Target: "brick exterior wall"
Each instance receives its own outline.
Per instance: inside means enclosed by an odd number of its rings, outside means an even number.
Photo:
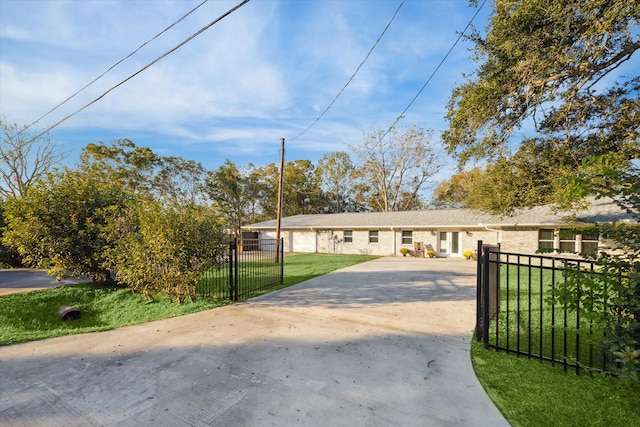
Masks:
[[[412,244],[402,244],[402,230],[378,230],[378,243],[369,243],[369,230],[357,230],[352,230],[352,242],[344,242],[344,230],[288,230],[281,232],[281,236],[284,240],[284,252],[314,253],[365,254],[387,256],[393,255],[401,256],[400,249],[404,247],[410,250],[411,257],[414,253],[414,242],[423,242],[427,247],[432,246],[439,256],[447,255],[439,252],[439,232],[445,230],[412,230]],[[538,249],[538,228],[520,228],[495,231],[482,229],[452,230],[458,232],[460,241],[459,246],[459,253],[451,256],[461,256],[462,252],[467,251],[476,252],[478,239],[488,244],[495,244],[500,243],[503,250],[508,252],[533,253]],[[275,238],[275,231],[264,231],[260,233],[260,238]]]

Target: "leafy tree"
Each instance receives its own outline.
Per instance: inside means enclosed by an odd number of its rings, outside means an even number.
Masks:
[[[283,216],[290,216],[304,214],[321,213],[323,209],[322,199],[321,195],[320,182],[315,172],[315,167],[311,161],[307,160],[295,160],[286,162],[284,169],[284,193]]]
[[[504,209],[555,201],[568,196],[561,188],[563,178],[572,176],[586,158],[615,152],[620,166],[640,155],[639,133],[640,127],[640,76],[621,75],[617,71],[632,58],[640,46],[640,4],[624,0],[576,1],[531,0],[526,2],[497,0],[485,38],[476,33],[471,37],[475,44],[475,59],[481,64],[463,85],[454,88],[447,115],[451,127],[442,136],[449,152],[456,154],[462,164],[473,159],[488,159],[491,164],[498,160],[510,165],[509,181],[503,184],[512,188],[509,203],[498,203]],[[512,154],[509,148],[515,137],[513,132],[524,127],[533,127],[536,133]],[[489,172],[505,173],[500,168]]]
[[[258,206],[259,204],[259,210],[264,217],[263,219],[272,219],[276,217],[277,207],[277,194],[279,182],[278,177],[279,171],[278,165],[271,163],[264,166],[253,169],[252,172],[254,177],[258,177],[256,184],[257,195],[259,195]]]
[[[100,176],[105,180],[115,182],[124,190],[158,200],[162,200],[170,203],[193,204],[202,199],[204,169],[201,164],[191,160],[188,161],[176,156],[165,157],[157,155],[149,147],[139,147],[133,142],[127,139],[120,139],[109,145],[102,143],[89,143],[81,152],[79,169]]]
[[[217,169],[207,173],[205,191],[214,203],[217,210],[224,219],[227,227],[239,234],[242,226],[249,223],[275,218],[277,206],[278,168],[275,163],[260,167],[256,167],[251,163],[243,170],[239,169],[237,165],[228,159],[224,164]],[[319,190],[312,163],[307,160],[297,160],[285,163],[284,197],[285,203],[283,210],[286,215],[295,215],[303,212],[308,213],[317,211],[318,196]]]
[[[190,160],[185,160],[178,156],[171,156],[169,157],[160,157],[160,159],[157,172],[153,179],[152,186],[157,199],[162,200],[169,200],[175,203],[193,205],[203,201],[204,189],[204,182],[205,170],[201,163]]]
[[[306,213],[318,213],[323,212],[324,206],[319,180],[312,162],[307,160],[286,161],[284,166],[283,211],[283,216],[291,216]],[[279,168],[274,162],[263,167],[255,168],[255,174],[261,177],[258,185],[260,197],[261,211],[265,219],[275,217],[277,209],[277,191],[279,183]]]
[[[240,235],[241,229],[248,214],[250,203],[248,200],[248,182],[245,176],[232,161],[226,160],[224,164],[217,169],[209,172],[205,179],[207,193],[223,217],[228,228],[233,229],[236,235]]]
[[[0,198],[18,197],[24,194],[30,185],[62,160],[64,154],[58,151],[57,143],[51,140],[48,134],[35,140],[30,133],[15,124],[10,124],[0,118]]]
[[[470,170],[461,172],[454,175],[448,180],[442,182],[434,189],[433,204],[436,209],[456,208],[470,208],[473,204],[470,200],[472,189],[483,179],[483,172],[481,168],[476,167]]]
[[[402,191],[399,196],[399,206],[403,206],[403,210],[422,210],[427,209],[428,205],[419,197],[415,197],[415,194],[406,191]]]
[[[21,266],[21,259],[19,254],[12,248],[3,244],[2,241],[2,237],[6,223],[4,217],[5,216],[4,211],[6,202],[4,202],[0,198],[0,268],[4,268],[17,267]]]
[[[119,139],[108,146],[102,142],[88,144],[81,153],[79,169],[99,177],[104,180],[113,182],[121,188],[134,194],[151,194],[156,168],[161,159],[149,147],[138,147],[131,141],[127,139]]]
[[[324,196],[326,200],[326,205],[323,211],[334,213],[355,211],[359,210],[354,197],[356,190],[356,170],[348,153],[340,151],[326,154],[321,157],[316,170],[322,186]]]
[[[603,341],[610,353],[610,357],[622,366],[622,375],[640,381],[640,228],[626,225],[626,224],[599,224],[590,231],[600,232],[606,241],[612,242],[607,251],[603,251],[595,256],[599,275],[586,279],[577,275],[571,276],[568,285],[558,297],[563,297],[570,301],[580,301],[580,305],[574,305],[572,309],[578,311],[583,318],[590,319],[604,327],[605,333]],[[606,155],[585,159],[581,174],[565,181],[568,192],[579,194],[597,193],[601,197],[612,197],[621,208],[635,217],[636,221],[640,223],[640,169],[631,164],[623,168],[619,167],[617,161],[610,163]]]
[[[18,198],[13,198],[6,202],[5,215],[7,226],[3,238],[4,244],[13,248],[23,257],[24,264],[31,267],[47,269],[49,273],[58,277],[67,276],[86,276],[100,282],[109,279],[109,274],[104,265],[104,249],[107,243],[101,234],[107,223],[104,213],[105,208],[123,205],[129,196],[115,185],[96,176],[64,168],[63,170],[49,173],[45,178],[33,183],[26,194]]]
[[[361,164],[359,178],[361,182],[359,191],[368,193],[365,197],[360,196],[360,200],[364,199],[375,211],[399,211],[413,209],[422,205],[420,198],[420,191],[431,177],[439,171],[439,164],[432,150],[430,140],[431,134],[418,127],[414,126],[401,133],[398,129],[393,128],[387,133],[380,130],[370,134],[365,134],[363,144],[356,147],[352,147]]]
[[[273,190],[263,178],[263,173],[260,168],[256,167],[250,163],[245,173],[246,182],[247,204],[248,202],[247,223],[253,223],[273,218],[276,207],[269,211],[268,206],[272,206],[270,200],[277,197]]]
[[[223,259],[227,247],[223,242],[223,232],[221,220],[209,209],[191,205],[176,207],[154,201],[143,203],[133,203],[126,207],[118,206],[109,207],[107,215],[109,219],[104,235],[108,243],[106,250],[106,265],[117,271],[117,280],[148,298],[159,296],[169,296],[179,303],[195,299],[197,295],[197,286],[203,273],[218,263]]]
[[[33,182],[25,194],[2,203],[5,215],[0,220],[7,223],[2,242],[18,251],[27,265],[45,269],[57,276],[88,276],[97,282],[110,279],[110,271],[116,271],[118,281],[147,296],[169,295],[179,302],[195,297],[197,281],[204,271],[222,260],[223,242],[221,222],[210,209],[196,206],[200,190],[199,178],[204,171],[200,164],[175,157],[159,157],[147,148],[136,147],[131,141],[121,140],[109,146],[90,143],[82,153],[80,166],[74,170],[67,168],[49,173],[43,179]]]

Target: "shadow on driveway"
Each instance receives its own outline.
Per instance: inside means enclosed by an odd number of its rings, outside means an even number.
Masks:
[[[0,347],[2,390],[0,397],[0,426],[42,425],[55,426],[115,425],[194,426],[284,426],[288,425],[323,426],[509,426],[488,398],[474,375],[469,356],[469,343],[474,322],[473,275],[459,262],[403,261],[382,259],[356,265],[246,302],[189,315],[115,330]]]

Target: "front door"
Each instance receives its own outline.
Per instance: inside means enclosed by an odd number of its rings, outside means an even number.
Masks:
[[[460,232],[439,232],[438,247],[438,256],[443,257],[456,256],[460,256]]]

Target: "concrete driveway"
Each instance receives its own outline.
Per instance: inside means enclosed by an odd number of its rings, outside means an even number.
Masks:
[[[291,426],[505,426],[509,425],[487,397],[472,371],[468,348],[475,319],[475,262],[391,257],[360,264],[243,303],[186,316],[116,330],[0,347],[0,425],[7,426]]]

